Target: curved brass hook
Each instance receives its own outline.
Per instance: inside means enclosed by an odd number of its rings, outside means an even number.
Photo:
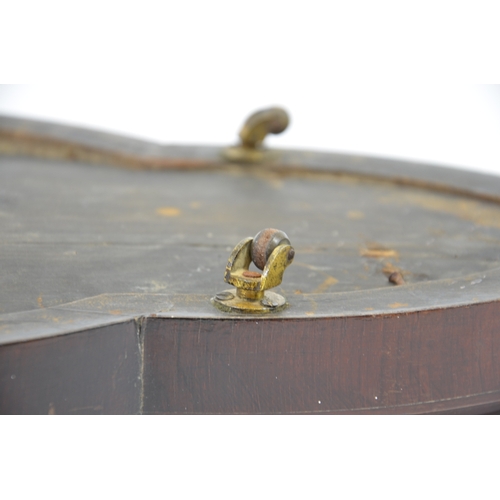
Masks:
[[[239,134],[241,141],[239,146],[227,148],[224,152],[224,156],[228,159],[233,161],[254,162],[258,162],[264,159],[264,151],[260,148],[263,141],[269,133],[278,134],[284,131],[289,124],[289,117],[287,113],[284,109],[277,107],[267,108],[254,113],[246,120]]]
[[[254,112],[246,121],[239,134],[243,147],[256,148],[260,146],[267,134],[278,134],[284,131],[287,127],[289,123],[289,117],[285,110],[277,107]]]

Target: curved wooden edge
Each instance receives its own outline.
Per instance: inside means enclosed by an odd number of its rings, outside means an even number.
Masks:
[[[105,138],[108,140],[104,144],[99,140],[82,141],[86,136],[71,137],[67,139],[53,134],[50,128],[41,136],[31,131],[29,127],[14,129],[1,128],[2,122],[0,117],[0,154],[23,155],[39,158],[74,161],[136,169],[164,170],[173,169],[197,169],[213,165],[215,160],[199,158],[188,158],[181,154],[184,148],[176,148],[176,156],[172,150],[169,155],[165,155],[161,148],[145,143],[137,148],[126,148],[122,142],[113,136]]]
[[[500,302],[447,310],[439,310],[389,317],[366,317],[284,320],[264,324],[260,321],[179,319],[153,318],[90,329],[69,335],[0,347],[0,413],[36,413],[247,414],[465,414],[492,413],[500,411],[500,327],[498,322]]]
[[[224,164],[229,165],[223,158],[224,147],[163,145],[133,138],[66,125],[0,115],[0,154],[22,155],[78,161],[90,163],[144,169],[194,169],[221,168]],[[387,180],[394,183],[408,185],[500,203],[500,176],[474,172],[463,169],[399,160],[358,155],[302,150],[273,150],[273,161],[261,165],[243,167],[301,174],[325,174],[362,176],[366,178]]]
[[[477,273],[457,279],[438,280],[404,286],[345,292],[293,295],[287,297],[290,307],[278,313],[249,315],[222,312],[213,306],[208,295],[186,294],[154,294],[140,293],[104,294],[61,305],[35,310],[0,315],[0,345],[22,342],[72,333],[90,328],[114,324],[142,317],[172,319],[205,319],[273,322],[282,320],[363,317],[379,317],[414,314],[423,311],[442,310],[500,301],[500,268],[484,273]]]

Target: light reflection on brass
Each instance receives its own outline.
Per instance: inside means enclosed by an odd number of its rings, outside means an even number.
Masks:
[[[246,121],[239,134],[241,140],[241,144],[237,146],[226,148],[223,153],[225,159],[236,162],[251,163],[255,163],[263,161],[266,159],[272,159],[272,152],[262,148],[262,142],[269,133],[278,134],[284,131],[287,127],[289,123],[289,117],[287,113],[284,109],[277,107],[273,107],[253,113]]]

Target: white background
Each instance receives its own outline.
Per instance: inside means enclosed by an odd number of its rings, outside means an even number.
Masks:
[[[268,146],[316,149],[411,159],[500,174],[500,87],[483,85],[500,83],[500,38],[498,2],[486,1],[291,1],[184,0],[160,1],[3,1],[0,10],[0,82],[30,86],[0,86],[0,113],[86,126],[171,144],[234,144],[241,123],[251,111],[270,105],[281,105],[289,110],[293,121],[284,135],[269,137]],[[109,419],[59,418],[55,421],[17,419],[4,422],[4,446],[0,456],[6,498],[158,498],[379,498],[490,498],[498,495],[496,459],[499,437],[496,420],[388,418],[277,418],[253,417]]]
[[[236,134],[247,115],[260,108],[275,104],[284,106],[291,114],[291,125],[284,134],[266,139],[268,146],[348,152],[421,161],[492,173],[500,176],[500,85],[429,85],[331,82],[335,68],[319,68],[321,74],[299,75],[290,81],[281,74],[268,87],[259,82],[255,88],[253,80],[221,85],[220,78],[202,77],[194,65],[185,65],[179,81],[166,81],[163,85],[146,83],[135,87],[125,83],[93,85],[69,84],[5,86],[0,87],[0,113],[85,126],[165,143],[230,145],[236,141]],[[224,76],[231,78],[231,69],[229,65]]]
[[[19,1],[5,6],[0,33],[3,82],[35,84],[31,86],[0,86],[0,113],[80,125],[165,143],[227,145],[235,142],[242,122],[253,111],[273,104],[287,108],[293,121],[286,133],[267,139],[269,146],[344,152],[421,161],[476,170],[500,175],[500,86],[475,84],[496,82],[500,67],[498,15],[494,2],[424,2],[404,7],[402,2],[251,1],[105,2],[68,3],[49,1],[35,3]]]

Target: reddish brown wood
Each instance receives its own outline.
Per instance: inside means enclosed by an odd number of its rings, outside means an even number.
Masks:
[[[145,337],[144,413],[463,413],[492,412],[500,409],[500,301],[467,307],[378,317],[284,320],[181,320],[149,319]]]
[[[132,322],[30,342],[8,345],[0,347],[0,413],[193,413],[373,413],[491,413],[500,411],[500,301],[467,307],[387,316],[315,319],[238,319],[214,320],[150,318],[143,326],[144,358],[142,366],[136,324]]]
[[[118,414],[139,413],[141,384],[138,339],[134,322],[120,324],[36,341],[0,346],[0,414]]]

